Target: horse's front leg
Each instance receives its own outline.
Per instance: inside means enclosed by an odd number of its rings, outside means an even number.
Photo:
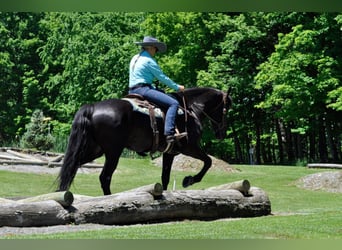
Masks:
[[[188,150],[182,153],[189,156],[200,160],[203,161],[204,164],[202,168],[199,173],[194,176],[186,176],[183,180],[182,186],[185,188],[195,183],[200,182],[208,170],[211,166],[212,165],[212,161],[210,157],[202,150],[198,147]]]
[[[168,185],[170,180],[170,174],[172,165],[175,155],[165,153],[163,154],[162,163],[162,182],[163,190],[167,190]]]

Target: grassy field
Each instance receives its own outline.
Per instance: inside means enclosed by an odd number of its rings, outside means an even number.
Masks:
[[[342,239],[342,194],[305,190],[299,188],[294,184],[300,177],[318,172],[323,172],[328,170],[310,169],[303,167],[275,166],[253,166],[237,165],[233,167],[241,171],[234,173],[211,169],[201,182],[190,188],[200,189],[218,185],[242,179],[248,179],[252,186],[260,187],[268,193],[272,206],[272,215],[263,217],[234,219],[225,219],[207,222],[199,221],[188,221],[141,225],[123,226],[117,226],[106,230],[44,235],[9,236],[9,238],[50,239],[192,239]],[[50,192],[54,190],[55,175],[45,174],[31,174],[0,171],[0,178],[1,182],[0,197],[29,196]],[[120,162],[118,168],[113,177],[112,186],[113,193],[160,181],[161,169],[151,164],[149,159],[132,160],[122,158]],[[98,178],[98,174],[83,174],[80,170],[71,189],[72,193],[95,196],[102,195]],[[194,172],[177,171],[172,170],[170,189],[174,180],[176,184],[176,189],[182,189],[181,184],[183,177]]]

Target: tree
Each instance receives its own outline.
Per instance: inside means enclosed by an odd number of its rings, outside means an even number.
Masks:
[[[335,25],[331,24],[331,15],[321,14],[315,17],[312,22],[305,25],[300,25],[294,26],[292,32],[285,34],[279,34],[279,42],[276,46],[275,52],[269,57],[267,61],[260,66],[260,71],[256,77],[256,88],[265,92],[265,100],[260,102],[256,107],[268,110],[273,113],[276,118],[281,120],[285,129],[287,154],[290,161],[297,159],[307,159],[316,160],[315,144],[318,139],[318,150],[320,161],[328,161],[328,157],[327,141],[330,141],[331,153],[332,158],[336,161],[339,159],[337,149],[338,139],[339,135],[335,129],[341,125],[331,120],[332,116],[329,114],[333,111],[328,108],[327,104],[329,100],[328,93],[335,90],[338,86],[340,81],[336,69],[340,68],[338,61],[333,57],[331,51],[337,48],[328,46],[332,41],[332,37],[329,33],[336,35],[337,30]],[[310,138],[309,150],[306,148],[308,144],[305,135]],[[278,141],[279,145],[284,142]]]
[[[36,51],[43,42],[44,35],[38,24],[40,19],[44,17],[44,13],[0,13],[0,64],[1,70],[0,85],[2,90],[0,93],[0,121],[2,125],[0,128],[0,138],[7,140],[14,137],[17,132],[29,121],[32,111],[36,108],[43,108],[43,103],[36,97],[44,95],[39,86],[43,82],[36,79],[41,79],[40,75],[42,67]]]
[[[215,42],[214,36],[218,34],[212,34],[210,25],[218,19],[215,14],[211,13],[193,12],[165,12],[163,13],[151,13],[147,15],[145,20],[143,23],[144,33],[147,35],[151,35],[156,37],[167,44],[168,50],[166,54],[162,55],[158,59],[161,66],[166,73],[172,77],[175,81],[188,87],[197,86],[197,72],[200,70],[206,70],[208,64],[205,58],[206,52],[211,49],[213,42]],[[205,86],[212,86],[212,83],[206,81]]]
[[[136,35],[139,31],[139,24],[143,15],[139,13],[50,13],[46,20],[41,21],[44,26],[50,31],[46,44],[40,48],[40,56],[45,66],[45,70],[49,75],[49,79],[45,82],[44,87],[48,89],[49,95],[48,102],[55,111],[58,120],[62,121],[69,122],[78,108],[83,104],[113,97],[121,97],[127,92],[128,80],[128,64],[135,48],[134,42]]]
[[[187,87],[208,86],[224,90],[232,87],[233,108],[229,113],[229,138],[222,142],[215,141],[209,130],[205,130],[203,146],[207,152],[233,162],[248,162],[248,151],[251,145],[255,147],[256,163],[290,163],[310,161],[341,161],[342,101],[342,56],[342,15],[337,13],[259,12],[237,13],[198,13],[194,12],[134,13],[51,13],[0,13],[0,83],[2,90],[0,94],[0,140],[13,140],[15,135],[21,135],[34,110],[39,109],[53,119],[51,124],[55,135],[67,135],[74,114],[82,104],[125,95],[128,87],[128,65],[131,58],[140,49],[133,43],[141,40],[144,35],[152,35],[167,43],[169,51],[157,58],[164,72],[177,82]]]
[[[25,147],[32,148],[40,150],[47,150],[51,149],[53,145],[54,139],[50,132],[50,127],[49,122],[50,118],[46,117],[44,117],[43,112],[40,110],[35,110],[32,115],[31,120],[26,126],[26,131],[23,136],[21,140],[22,145]]]

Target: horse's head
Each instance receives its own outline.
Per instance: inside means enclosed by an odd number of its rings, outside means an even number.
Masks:
[[[214,105],[208,107],[207,117],[208,117],[214,130],[214,131],[216,138],[221,140],[225,138],[226,137],[227,125],[227,112],[231,107],[232,103],[232,99],[230,95],[229,96],[229,91],[225,92],[220,91],[220,92],[214,101]]]
[[[196,115],[201,120],[204,118],[208,118],[210,121],[217,139],[223,139],[226,137],[227,123],[227,117],[226,113],[230,108],[232,104],[232,99],[230,95],[230,90],[224,92],[211,88],[198,88],[202,90],[202,94],[194,98],[191,106],[192,109]]]

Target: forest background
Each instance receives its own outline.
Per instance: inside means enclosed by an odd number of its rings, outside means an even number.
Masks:
[[[68,12],[7,12],[0,15],[0,146],[20,144],[32,124],[32,118],[39,118],[53,142],[51,146],[54,150],[64,151],[74,114],[83,104],[111,98],[122,98],[128,91],[128,67],[131,57],[140,50],[133,42],[142,40],[145,35],[151,35],[168,44],[168,53],[158,55],[157,59],[164,72],[178,83],[190,87],[208,86],[224,90],[232,87],[233,107],[228,114],[229,128],[226,139],[222,141],[215,140],[209,129],[205,129],[202,145],[208,153],[232,163],[247,163],[252,159],[254,164],[304,164],[308,162],[342,162],[342,13],[280,12],[246,12],[242,13],[178,12],[147,13],[143,12],[110,12],[90,13]]]

